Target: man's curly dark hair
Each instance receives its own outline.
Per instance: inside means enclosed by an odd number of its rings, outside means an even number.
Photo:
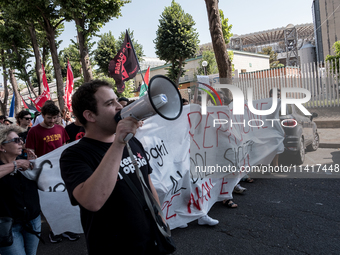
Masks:
[[[81,124],[85,127],[88,121],[84,118],[83,113],[85,110],[89,110],[95,114],[97,115],[97,101],[95,97],[95,93],[97,92],[99,88],[104,86],[107,87],[112,88],[111,84],[103,80],[93,80],[93,81],[85,83],[79,87],[72,97],[72,107],[74,115],[75,115]]]
[[[41,109],[41,114],[44,115],[48,115],[46,114],[50,115],[55,116],[59,114],[60,112],[59,108],[56,105],[52,104],[45,104]]]
[[[30,115],[31,115],[30,112],[26,111],[27,110],[23,110],[19,112],[16,116],[16,120],[19,125],[20,125],[20,119],[22,119],[25,117],[23,116]]]

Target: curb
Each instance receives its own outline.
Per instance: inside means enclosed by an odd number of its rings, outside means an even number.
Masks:
[[[336,143],[319,143],[319,148],[340,148],[340,144]]]
[[[315,124],[316,122],[317,128],[340,128],[340,121],[338,120],[314,120]]]

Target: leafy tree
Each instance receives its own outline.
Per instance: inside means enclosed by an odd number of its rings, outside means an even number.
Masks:
[[[109,62],[114,58],[118,51],[117,44],[116,40],[112,34],[110,30],[109,33],[105,33],[100,36],[100,39],[97,44],[97,48],[94,52],[94,59],[96,60],[97,64],[99,67],[99,71],[105,74],[106,75],[108,74],[108,70]]]
[[[53,74],[52,69],[54,69],[53,63],[51,61],[51,56],[52,58],[50,47],[49,41],[48,41],[46,33],[42,27],[38,24],[36,25],[37,31],[37,37],[38,45],[40,46],[41,50],[41,58],[39,54],[39,60],[37,63],[37,56],[36,59],[36,65],[40,64],[39,69],[39,73],[40,75],[40,70],[42,71],[41,65],[43,65],[45,70],[46,78],[47,76],[47,81],[50,82],[55,78],[56,78],[55,74]],[[55,32],[55,38],[57,38],[61,35],[64,30],[64,24],[62,23],[56,27]],[[56,43],[56,47],[58,50],[62,41],[63,40],[60,40],[55,42]],[[41,86],[39,92],[40,93],[42,93],[44,88],[45,87]]]
[[[339,64],[340,58],[340,41],[336,41],[333,45],[332,47],[334,50],[335,55],[327,55],[325,59],[326,61],[330,62],[332,71],[337,74],[340,75],[340,62]]]
[[[233,62],[234,56],[234,52],[230,50],[229,52],[228,50],[228,59],[229,57],[231,64]],[[232,64],[232,73],[234,77],[234,70],[235,72],[234,64]]]
[[[51,57],[50,55],[46,55],[43,62],[46,78],[48,83],[50,83],[54,80],[53,71],[53,66],[51,61]],[[38,87],[39,84],[37,74],[40,74],[36,72],[32,72],[31,80],[34,87]],[[39,91],[40,95],[42,93],[44,88],[38,88],[40,89]],[[37,63],[34,64],[37,65]],[[41,61],[40,64],[42,63]],[[42,71],[42,68],[41,69]]]
[[[279,67],[279,63],[280,64],[278,60],[277,59],[278,53],[274,52],[272,49],[272,47],[268,46],[269,47],[264,47],[261,52],[258,53],[268,55],[270,56],[269,60],[270,64],[270,68],[275,68]]]
[[[58,0],[58,1],[67,20],[74,20],[76,24],[79,44],[80,56],[84,78],[85,82],[92,80],[92,71],[90,61],[89,53],[89,49],[88,45],[91,38],[104,24],[108,22],[113,18],[118,18],[121,14],[121,7],[130,2],[130,0],[99,0],[95,1],[87,0]]]
[[[35,74],[33,71],[31,78],[33,87],[39,87],[39,95],[42,93],[44,88],[42,80],[43,73],[42,64],[44,67],[46,76],[48,82],[51,82],[53,78],[52,71],[50,64],[50,52],[49,43],[44,29],[40,26],[38,22],[29,22],[25,20],[22,22],[27,23],[27,25],[30,33],[31,41],[35,58]],[[56,38],[60,36],[64,29],[63,23],[56,28],[55,32]],[[59,48],[61,41],[56,41],[56,47]],[[40,54],[40,48],[42,49]]]
[[[214,51],[219,72],[220,81],[221,83],[232,84],[232,66],[231,61],[228,55],[226,45],[224,38],[222,29],[221,18],[219,15],[218,0],[205,0],[207,11],[210,30],[211,37],[212,39],[212,43]],[[226,96],[231,102],[232,95],[228,89],[222,89]]]
[[[33,1],[17,0],[2,0],[7,2],[8,5],[14,5],[17,9],[17,15],[24,19],[29,24],[36,22],[38,22],[45,32],[51,53],[53,64],[54,70],[54,74],[56,78],[58,100],[60,108],[63,108],[64,104],[63,95],[64,95],[63,82],[60,65],[58,57],[58,52],[57,48],[58,44],[56,40],[58,26],[59,28],[65,19],[61,16],[60,7],[56,1],[50,0],[37,0]]]
[[[4,92],[4,97],[2,101],[0,98],[1,111],[3,115],[6,115],[7,113],[7,105],[8,95],[7,78],[7,74],[5,60],[5,53],[3,48],[1,48],[1,43],[0,45],[0,52],[2,69]],[[0,22],[1,24],[1,20]]]
[[[228,18],[224,18],[224,14],[222,10],[220,9],[219,11],[222,28],[222,31],[224,39],[226,44],[229,44],[230,40],[230,39],[233,35],[233,33],[231,33],[232,25],[230,25],[228,24],[229,20]]]
[[[108,67],[110,62],[116,55],[118,51],[121,47],[124,41],[126,32],[123,32],[122,31],[117,41],[115,38],[109,30],[109,33],[105,33],[100,36],[100,39],[97,44],[97,48],[94,52],[94,58],[97,63],[99,67],[99,71],[107,75],[108,73]],[[143,46],[134,39],[133,31],[128,30],[128,31],[138,59],[140,63],[144,55],[143,52]]]
[[[34,83],[32,78],[33,87],[35,83],[39,88],[39,96],[42,92],[43,88],[43,83],[42,79],[43,73],[41,62],[40,55],[39,47],[37,39],[37,33],[36,31],[34,22],[32,22],[29,24],[29,28],[32,44],[32,45],[36,61],[35,64],[35,68],[36,72],[35,77],[36,75],[36,80]]]
[[[199,64],[200,66],[197,70],[198,74],[204,74],[204,70],[202,66],[202,63],[204,60],[208,62],[208,64],[206,68],[207,75],[212,74],[218,73],[218,70],[216,60],[214,53],[213,48],[209,49],[202,49],[203,51],[202,55],[202,59]],[[231,33],[232,25],[228,25],[228,18],[224,18],[224,15],[222,10],[220,9],[219,11],[222,28],[223,36],[226,44],[230,43],[230,38],[234,35]],[[231,62],[232,62],[234,57],[234,53],[232,51],[228,51],[228,56]],[[234,65],[232,65],[232,71],[234,74]]]
[[[14,7],[6,7],[2,6],[3,11],[1,16],[4,21],[3,25],[0,25],[0,38],[2,38],[2,42],[3,48],[10,51],[10,58],[7,57],[8,63],[13,71],[13,75],[16,75],[16,77],[26,82],[26,84],[36,97],[37,96],[33,89],[32,85],[30,81],[30,73],[26,71],[30,66],[29,62],[29,58],[32,57],[30,49],[31,49],[30,43],[31,45],[28,29],[19,22],[18,23],[17,18],[13,13]],[[18,72],[14,72],[15,69]]]
[[[74,78],[82,76],[81,75],[81,70],[82,66],[80,62],[80,56],[79,51],[76,45],[71,43],[68,47],[63,49],[59,54],[60,63],[62,70],[62,74],[65,80],[66,80],[67,72],[67,61],[69,60],[71,66],[72,68]]]
[[[172,65],[167,69],[168,71],[167,76],[178,86],[179,82],[179,78],[183,76],[185,72],[184,68],[185,60],[194,56],[197,50],[199,42],[198,35],[194,27],[195,23],[191,15],[184,12],[180,5],[173,0],[170,6],[165,8],[161,16],[156,34],[156,38],[154,41],[157,54],[161,60],[164,60]]]
[[[18,99],[20,98],[20,96],[18,88],[17,80],[14,73],[13,67],[10,67],[9,70],[9,77],[12,87],[13,95],[15,95],[15,98]],[[15,114],[19,112],[21,109],[21,104],[20,100],[15,100],[15,107],[14,105],[15,111],[14,109]],[[10,61],[14,58],[14,54],[10,51],[12,50],[7,50],[8,56],[8,57],[10,60]]]
[[[218,73],[218,70],[216,61],[215,56],[213,51],[209,50],[205,51],[204,51],[202,55],[202,59],[199,62],[199,66],[197,69],[197,73],[200,75],[204,75],[204,69],[202,65],[203,60],[204,61],[207,61],[208,65],[206,67],[206,75],[208,75]]]
[[[218,70],[215,56],[213,51],[211,50],[205,50],[202,55],[202,59],[199,63],[199,67],[197,69],[197,74],[202,75],[204,75],[204,70],[202,66],[202,62],[207,60],[208,64],[206,67],[206,73],[207,75],[214,74],[218,73]],[[228,51],[228,55],[230,60],[233,61],[234,55],[233,51]],[[232,63],[232,70],[234,73],[234,66]]]
[[[42,77],[41,61],[39,51],[39,44],[43,51],[42,57],[43,63],[46,59],[47,53],[47,48],[49,48],[51,52],[54,70],[54,74],[56,78],[59,103],[63,104],[62,100],[63,92],[62,75],[61,77],[60,66],[58,60],[58,52],[57,54],[58,43],[56,39],[58,35],[58,29],[63,27],[62,23],[63,19],[60,15],[60,8],[56,2],[52,0],[38,0],[34,1],[14,0],[1,0],[1,4],[8,9],[12,16],[16,17],[16,21],[22,24],[29,33],[31,37],[32,44],[36,61],[36,71],[38,74],[38,79],[40,84],[39,89],[42,85],[41,79]],[[40,31],[44,31],[44,45],[40,44],[36,29],[38,26]],[[48,47],[45,46],[47,42]]]

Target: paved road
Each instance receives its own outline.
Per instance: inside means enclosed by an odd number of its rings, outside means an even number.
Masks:
[[[254,183],[241,183],[248,189],[245,195],[235,195],[234,200],[240,206],[236,209],[227,208],[220,203],[215,204],[209,213],[210,216],[219,220],[220,224],[214,227],[199,226],[196,221],[189,223],[189,227],[185,229],[176,229],[172,231],[178,250],[175,255],[190,254],[286,254],[339,254],[340,246],[339,237],[340,231],[340,194],[339,190],[340,184],[340,178],[322,179],[318,178],[308,179],[288,179],[284,178],[272,179],[256,179]],[[73,242],[66,240],[58,244],[39,244],[38,255],[83,255],[87,254],[83,234],[79,241]],[[340,163],[340,151],[336,149],[320,149],[316,152],[308,152],[305,164],[321,164]],[[43,224],[43,237],[47,240],[48,230],[46,224]]]

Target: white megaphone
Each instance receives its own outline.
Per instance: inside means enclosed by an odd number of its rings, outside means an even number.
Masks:
[[[169,120],[174,120],[178,118],[181,114],[182,110],[182,99],[178,89],[172,81],[168,78],[162,75],[156,75],[150,80],[147,92],[145,95],[131,104],[125,107],[119,112],[118,112],[114,118],[117,123],[122,119],[128,117],[132,117],[138,120],[144,120],[156,114],[160,115],[163,118]],[[127,141],[134,135],[130,134],[124,140]]]

